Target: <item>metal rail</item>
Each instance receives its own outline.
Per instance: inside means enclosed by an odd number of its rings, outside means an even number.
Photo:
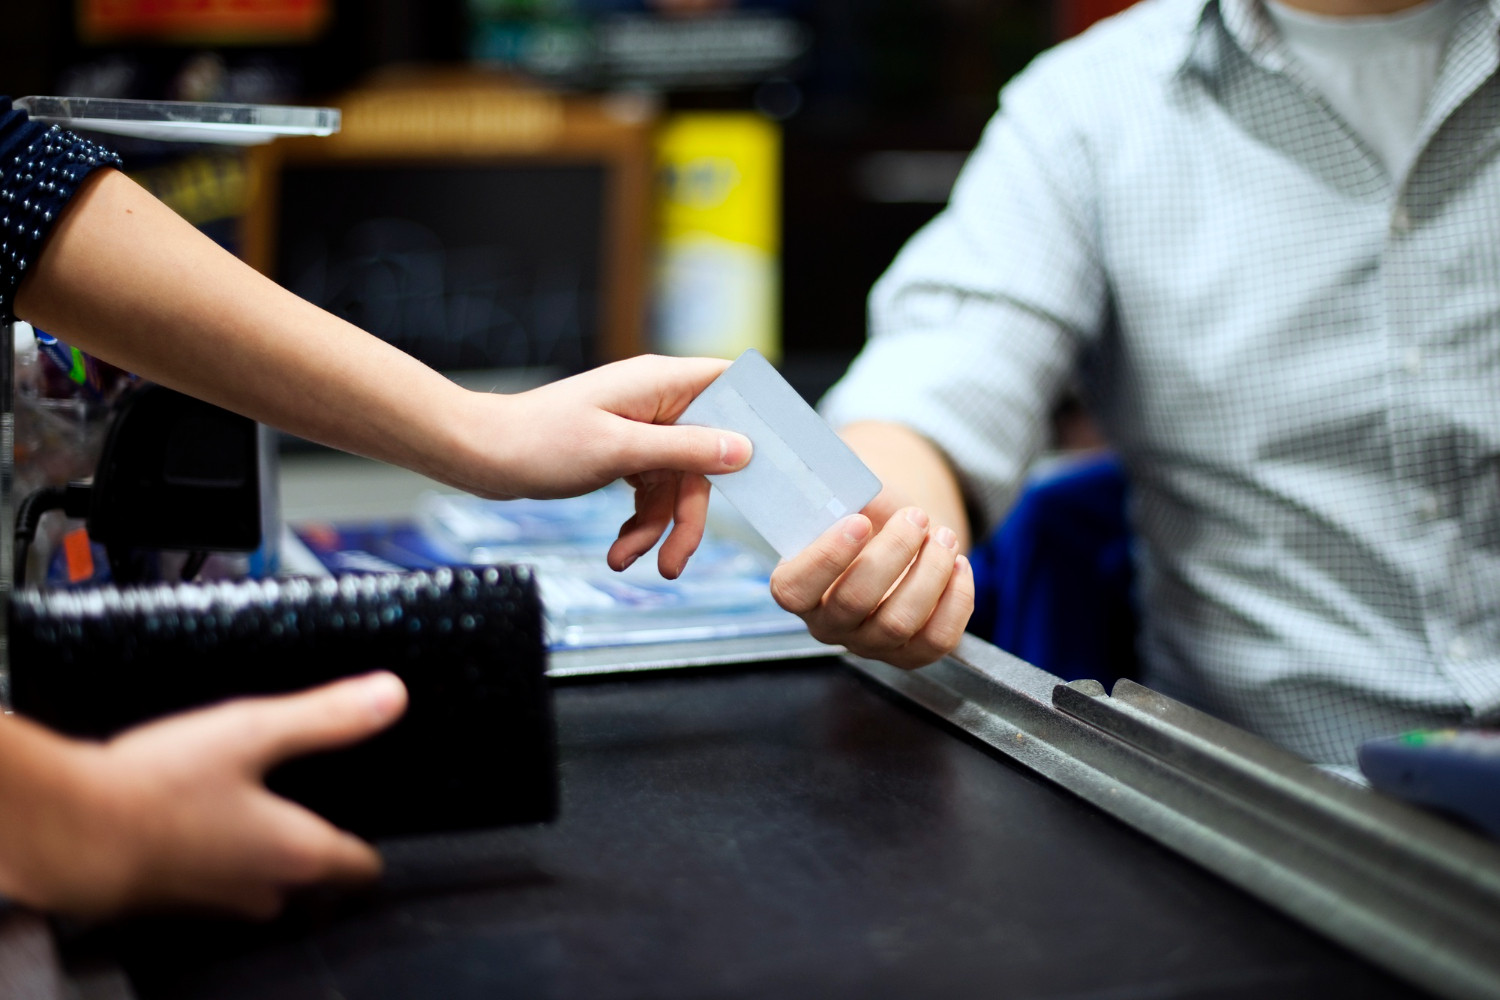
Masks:
[[[906,672],[875,661],[846,657],[858,670],[1127,823],[1390,971],[1444,997],[1500,999],[1500,844],[1324,772],[1283,749],[1129,681],[1118,682],[1112,697],[1093,680],[1067,683],[968,636],[955,654],[918,672]]]
[[[638,645],[560,650],[550,653],[547,672],[552,679],[586,678],[670,669],[746,663],[770,663],[843,654],[843,647],[823,645],[803,631],[793,633],[652,643]]]

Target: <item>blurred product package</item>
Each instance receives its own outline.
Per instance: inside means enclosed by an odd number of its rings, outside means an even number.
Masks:
[[[670,355],[734,358],[752,347],[773,361],[780,359],[781,132],[778,124],[754,112],[694,112],[674,115],[665,120],[658,136],[659,240],[655,294],[654,336],[657,349]]]

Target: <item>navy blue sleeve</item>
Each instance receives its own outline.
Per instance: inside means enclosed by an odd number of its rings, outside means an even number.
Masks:
[[[14,293],[27,268],[36,260],[52,226],[81,180],[98,167],[122,165],[117,154],[55,126],[30,121],[25,112],[13,108],[9,97],[0,97],[0,322],[12,321]]]

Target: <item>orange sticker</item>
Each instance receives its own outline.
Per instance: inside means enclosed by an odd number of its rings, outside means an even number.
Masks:
[[[79,34],[84,41],[97,42],[129,38],[159,41],[244,43],[276,41],[310,41],[324,28],[331,14],[331,0],[77,0]]]
[[[93,578],[95,568],[90,540],[86,528],[78,528],[65,533],[63,540],[65,561],[69,583],[77,583]]]

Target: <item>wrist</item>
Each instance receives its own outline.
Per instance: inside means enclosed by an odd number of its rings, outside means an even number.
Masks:
[[[118,831],[118,824],[100,792],[98,778],[103,750],[99,745],[69,739],[22,719],[11,718],[0,723],[7,731],[4,774],[0,789],[0,806],[9,829],[0,843],[0,895],[41,910],[79,913],[91,909],[84,901],[104,889],[106,871],[118,857],[99,848],[94,831]]]
[[[523,438],[534,437],[538,429],[526,426],[520,412],[523,408],[517,396],[464,390],[455,386],[457,394],[452,404],[441,411],[441,418],[428,443],[437,466],[429,476],[476,495],[494,499],[513,499],[523,493],[517,486],[525,444]]]

